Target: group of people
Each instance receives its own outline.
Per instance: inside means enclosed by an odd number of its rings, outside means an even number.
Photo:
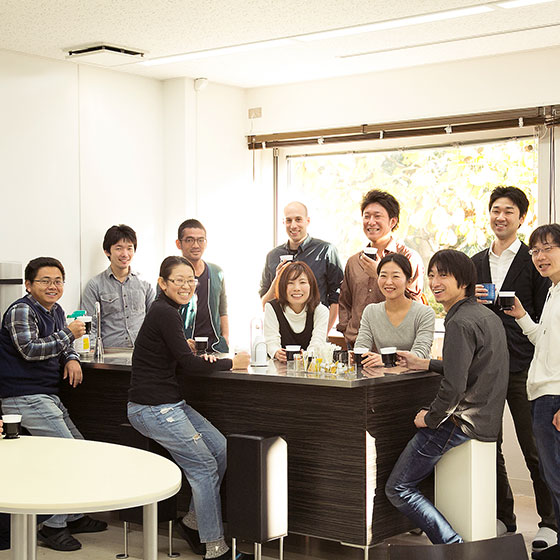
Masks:
[[[396,345],[400,362],[410,368],[435,371],[442,375],[440,387],[433,401],[413,419],[419,429],[396,463],[385,488],[388,498],[436,543],[461,542],[461,537],[417,488],[445,452],[471,438],[498,442],[498,524],[501,533],[516,531],[513,498],[501,449],[503,408],[506,398],[514,419],[517,437],[532,477],[540,520],[532,557],[547,560],[560,558],[557,532],[560,508],[560,376],[552,346],[560,316],[556,295],[560,277],[560,226],[553,224],[536,228],[526,246],[517,233],[527,214],[529,204],[523,192],[515,187],[496,187],[489,200],[490,225],[496,237],[491,246],[471,258],[450,248],[434,253],[427,267],[430,290],[446,312],[443,360],[430,359],[435,317],[422,294],[424,266],[418,253],[392,238],[399,221],[400,203],[389,193],[375,189],[365,194],[360,208],[368,248],[349,258],[344,271],[334,245],[307,235],[310,218],[304,204],[292,201],[283,211],[288,241],[268,252],[259,290],[264,310],[264,332],[270,357],[285,362],[287,345],[297,344],[303,349],[323,345],[336,321],[348,347],[367,347],[363,366],[381,366],[380,348]],[[243,369],[249,365],[249,355],[241,351],[232,358],[217,359],[211,352],[229,352],[229,330],[224,275],[221,268],[202,259],[207,243],[206,230],[198,220],[188,219],[179,226],[176,244],[183,256],[167,257],[161,264],[157,292],[130,269],[137,246],[136,234],[129,226],[112,226],[105,235],[102,248],[109,260],[109,268],[89,281],[83,293],[83,307],[92,315],[97,301],[101,308],[101,333],[105,347],[134,347],[128,409],[129,422],[140,432],[165,447],[185,473],[194,495],[187,514],[177,522],[180,532],[196,552],[209,558],[232,558],[223,534],[219,489],[225,470],[225,437],[182,398],[178,376],[181,370]],[[57,395],[60,383],[66,380],[75,388],[83,377],[72,342],[86,331],[80,319],[67,325],[58,301],[62,295],[65,277],[61,262],[43,257],[31,261],[24,272],[27,294],[6,310],[0,333],[0,357],[7,365],[0,370],[0,396],[4,413],[22,413],[24,426],[34,435],[81,437]],[[76,550],[80,545],[73,533],[102,530],[106,525],[87,516],[56,516],[44,522],[38,538],[57,550]],[[517,294],[512,311],[500,309],[498,301],[486,302],[485,282]],[[209,354],[195,356],[193,337],[207,336]]]

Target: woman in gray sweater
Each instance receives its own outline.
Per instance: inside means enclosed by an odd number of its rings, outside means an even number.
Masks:
[[[395,347],[399,350],[408,350],[422,358],[429,358],[434,335],[435,313],[430,307],[409,298],[407,290],[412,278],[412,268],[410,262],[405,256],[398,253],[390,253],[380,260],[377,270],[379,287],[386,299],[384,302],[370,304],[364,309],[357,338],[354,347],[369,349],[361,363],[365,366],[383,366],[380,348]]]

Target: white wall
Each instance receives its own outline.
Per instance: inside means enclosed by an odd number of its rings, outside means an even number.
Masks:
[[[262,311],[257,291],[265,254],[271,248],[268,239],[262,235],[270,218],[269,193],[260,183],[260,174],[254,181],[252,171],[252,154],[247,150],[244,136],[247,119],[245,91],[239,88],[211,83],[203,90],[195,91],[193,80],[185,79],[165,82],[166,123],[165,154],[174,156],[166,159],[166,186],[169,203],[166,215],[166,246],[171,254],[178,254],[173,242],[177,237],[177,227],[184,219],[198,218],[207,229],[208,244],[204,259],[217,264],[224,269],[228,299],[228,308],[232,346],[247,347],[250,318]]]
[[[146,279],[154,284],[164,250],[163,240],[164,208],[165,203],[163,165],[163,84],[159,81],[87,66],[79,66],[80,175],[82,252],[82,285],[109,265],[102,249],[102,240],[107,229],[113,225],[123,223],[132,227],[137,232],[138,248],[132,266]]]
[[[275,132],[311,129],[321,127],[390,122],[404,120],[552,104],[560,102],[560,74],[551,70],[560,56],[560,47],[504,55],[445,63],[274,87],[253,88],[247,92],[248,107],[262,107],[262,118],[254,121],[254,132]]]
[[[2,194],[0,225],[0,261],[20,261],[24,266],[30,259],[40,256],[52,256],[60,259],[66,268],[67,276],[66,293],[62,302],[69,309],[75,307],[79,299],[80,257],[79,190],[78,93],[77,69],[74,65],[0,51],[0,187]]]
[[[0,51],[0,106],[2,110],[0,137],[0,184],[2,191],[2,212],[0,222],[0,261],[19,261],[25,265],[32,258],[43,255],[55,256],[61,260],[67,270],[67,282],[61,303],[68,312],[79,307],[81,288],[89,278],[108,265],[101,248],[103,233],[114,223],[127,223],[137,230],[140,247],[134,263],[149,279],[155,279],[163,250],[163,89],[160,81],[93,68]]]

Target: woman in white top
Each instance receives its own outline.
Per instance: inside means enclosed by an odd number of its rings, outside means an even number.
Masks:
[[[320,295],[316,279],[310,267],[304,263],[297,260],[284,266],[278,281],[276,298],[265,305],[264,316],[264,333],[268,354],[279,361],[286,362],[285,346],[290,345],[298,345],[304,350],[313,347],[318,347],[326,343],[329,312],[327,308],[320,303]]]
[[[364,309],[355,346],[369,349],[362,362],[364,366],[383,366],[380,349],[386,347],[395,347],[399,350],[408,350],[422,358],[429,358],[434,335],[435,313],[430,307],[409,298],[407,289],[411,282],[412,270],[410,262],[404,255],[397,253],[388,253],[379,263],[377,268],[379,288],[387,300],[383,302],[370,304]]]

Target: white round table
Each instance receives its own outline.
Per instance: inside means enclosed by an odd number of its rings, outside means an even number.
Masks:
[[[181,486],[181,471],[174,463],[163,457],[146,451],[124,446],[93,441],[45,437],[21,437],[13,440],[0,439],[0,461],[2,476],[0,484],[0,512],[10,513],[12,518],[11,550],[13,560],[36,560],[36,514],[84,513],[116,510],[143,505],[144,559],[157,560],[157,502],[176,494]]]

